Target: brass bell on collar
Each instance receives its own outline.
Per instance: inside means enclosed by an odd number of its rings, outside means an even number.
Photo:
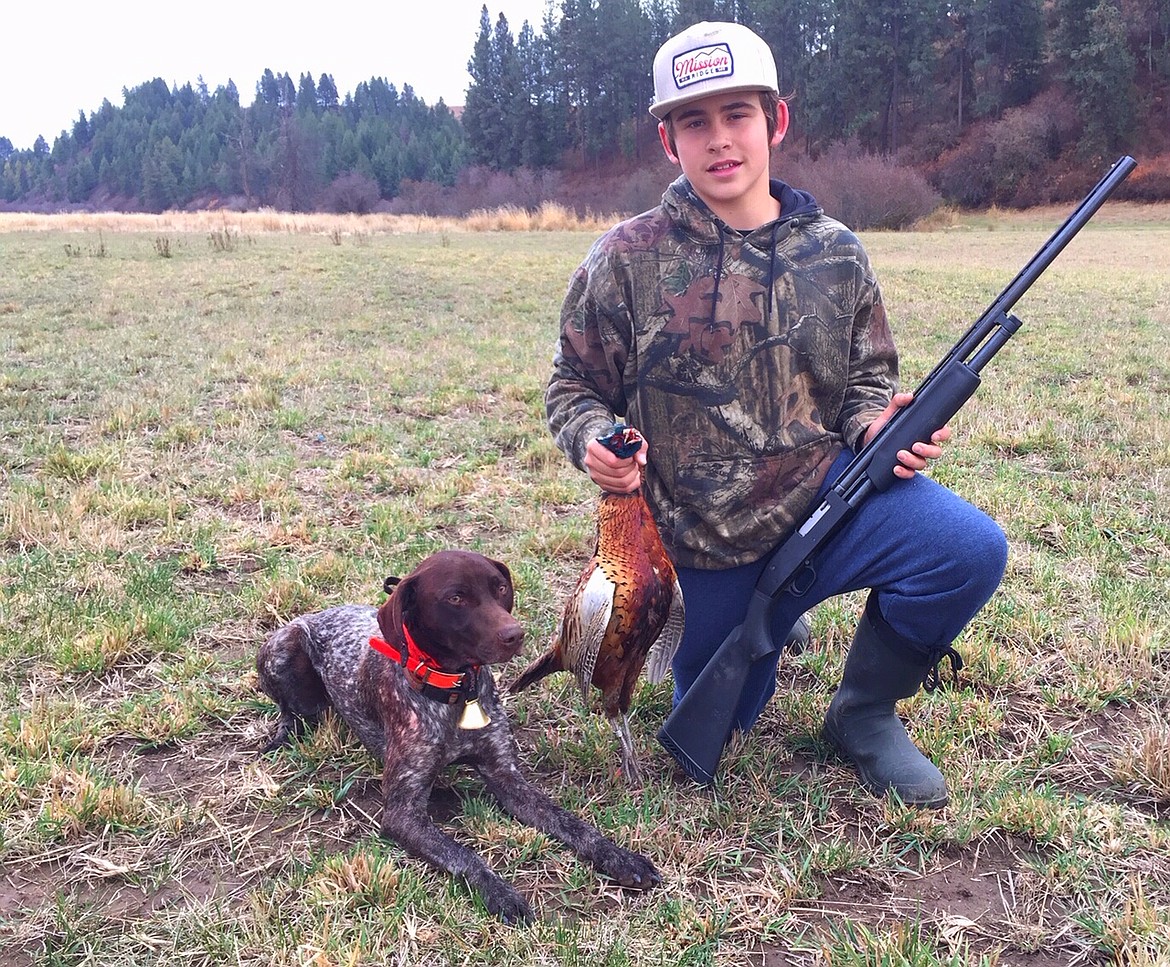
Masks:
[[[479,730],[490,724],[490,719],[482,710],[477,699],[473,698],[465,703],[462,715],[459,722],[459,728],[466,730]]]

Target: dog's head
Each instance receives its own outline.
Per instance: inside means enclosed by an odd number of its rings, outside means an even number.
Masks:
[[[408,575],[400,580],[388,578],[385,587],[390,596],[378,611],[378,622],[385,639],[402,647],[404,623],[418,646],[446,670],[455,671],[478,665],[501,663],[513,658],[521,649],[524,631],[511,614],[514,602],[514,591],[510,572],[506,565],[473,552],[450,550],[436,553],[425,559]]]

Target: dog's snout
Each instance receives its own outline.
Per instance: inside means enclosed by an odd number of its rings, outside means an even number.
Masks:
[[[512,623],[502,626],[498,631],[496,637],[501,649],[511,655],[518,653],[523,642],[525,632],[519,623]]]

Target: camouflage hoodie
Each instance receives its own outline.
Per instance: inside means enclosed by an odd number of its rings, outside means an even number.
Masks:
[[[730,229],[702,202],[683,175],[668,188],[659,207],[623,222],[598,239],[570,281],[561,316],[561,332],[546,397],[549,424],[558,445],[581,470],[587,443],[621,416],[642,431],[649,445],[644,491],[675,562],[685,567],[724,568],[754,561],[778,544],[808,509],[831,464],[844,445],[856,448],[867,424],[886,406],[897,381],[897,358],[876,280],[859,239],[843,225],[825,216],[811,196],[773,179],[770,192],[781,201],[781,217],[746,234]]]

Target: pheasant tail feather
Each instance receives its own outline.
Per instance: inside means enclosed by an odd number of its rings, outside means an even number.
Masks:
[[[524,689],[550,674],[565,670],[561,660],[560,651],[554,647],[550,649],[535,660],[516,677],[507,687],[508,692],[514,694]]]

